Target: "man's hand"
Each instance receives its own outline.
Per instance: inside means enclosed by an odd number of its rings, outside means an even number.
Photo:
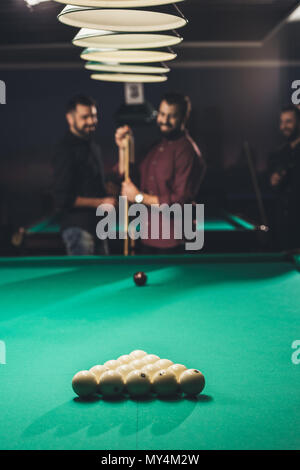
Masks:
[[[130,179],[128,179],[122,183],[122,187],[121,194],[122,196],[126,196],[129,202],[135,202],[135,196],[141,192],[139,190]]]
[[[102,198],[100,204],[109,204],[113,206],[114,207],[118,206],[117,205],[117,201],[116,198],[112,197],[105,197],[107,198]]]
[[[117,145],[119,148],[119,155],[118,170],[120,175],[124,175],[125,171],[125,154],[124,150],[126,146],[126,142],[125,137],[129,134],[130,134],[132,138],[132,132],[129,126],[125,125],[125,126],[120,127],[116,130],[115,135],[115,141]]]
[[[282,172],[276,172],[271,175],[270,182],[272,187],[274,187],[278,186],[281,181],[286,175],[286,171],[284,170],[280,171]]]
[[[116,130],[115,135],[115,140],[116,144],[119,148],[120,149],[125,147],[125,138],[127,134],[131,134],[132,136],[132,132],[129,126],[125,125],[125,126],[120,127]]]

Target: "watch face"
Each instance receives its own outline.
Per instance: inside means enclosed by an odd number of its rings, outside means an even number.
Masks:
[[[137,203],[141,203],[143,200],[143,196],[142,194],[138,194],[137,196],[136,194],[135,200]]]

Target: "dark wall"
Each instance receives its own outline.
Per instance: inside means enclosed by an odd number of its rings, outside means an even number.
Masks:
[[[224,200],[224,194],[229,199],[253,193],[242,145],[245,140],[250,142],[258,172],[263,172],[269,151],[280,143],[278,132],[278,114],[281,106],[291,99],[291,81],[300,77],[300,70],[295,68],[241,68],[175,69],[170,73],[169,80],[163,84],[145,85],[145,98],[156,107],[163,92],[170,90],[176,90],[189,94],[193,104],[193,111],[190,122],[190,132],[203,151],[209,166],[209,170],[203,190],[206,194],[217,195],[217,199]],[[1,136],[0,163],[0,192],[2,204],[2,221],[6,217],[17,226],[28,223],[42,215],[44,209],[42,194],[51,178],[50,156],[52,147],[63,134],[66,127],[64,116],[64,105],[70,96],[82,91],[95,97],[99,103],[100,122],[98,136],[102,144],[107,169],[116,159],[116,151],[113,141],[115,126],[114,114],[124,100],[123,85],[90,81],[88,72],[75,70],[65,71],[31,71],[1,72],[0,79],[7,83],[7,104],[0,106]],[[151,136],[147,129],[141,129],[141,135]]]

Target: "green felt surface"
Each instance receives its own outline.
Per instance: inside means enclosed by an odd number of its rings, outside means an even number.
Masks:
[[[300,399],[300,367],[291,362],[291,343],[299,337],[300,276],[295,264],[278,256],[231,256],[188,255],[180,257],[113,257],[0,259],[0,339],[6,344],[6,364],[0,364],[0,449],[7,449],[295,449],[299,449]],[[160,400],[154,397],[140,402],[127,399],[114,402],[98,399],[87,403],[76,400],[71,387],[72,376],[78,371],[129,352],[138,348],[201,370],[206,378],[206,387],[198,399]],[[133,284],[132,274],[140,269],[149,276],[147,286],[139,288]]]
[[[235,215],[229,214],[227,213],[226,215],[229,220],[238,227],[242,228],[246,230],[254,230],[255,228],[255,226],[254,225],[243,218]]]
[[[60,226],[58,222],[55,218],[46,218],[39,222],[33,225],[27,229],[27,233],[29,234],[48,233],[59,233],[60,231]]]
[[[215,218],[209,218],[204,221],[204,225],[202,224],[197,224],[197,229],[200,230],[204,228],[205,231],[232,231],[245,229],[244,225],[242,223],[238,228],[238,225],[234,225],[229,219]]]
[[[197,226],[197,230],[200,230],[204,228],[205,231],[225,231],[248,230],[254,230],[255,226],[244,219],[240,217],[224,212],[225,213],[218,216],[205,216],[204,225],[198,224]],[[56,219],[51,218],[47,218],[42,221],[34,225],[27,229],[27,234],[60,233],[60,226]],[[120,225],[117,225],[115,229],[117,231],[121,229]]]
[[[211,231],[238,231],[251,230],[249,231],[255,230],[255,226],[247,221],[243,218],[226,212],[222,213],[217,216],[206,216],[203,225],[199,224],[197,225],[197,229],[199,230],[203,229],[208,232]]]

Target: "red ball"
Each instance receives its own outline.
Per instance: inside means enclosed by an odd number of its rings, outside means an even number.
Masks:
[[[145,285],[146,281],[147,281],[147,277],[145,273],[143,272],[138,272],[134,274],[134,281],[137,286],[141,286]]]

